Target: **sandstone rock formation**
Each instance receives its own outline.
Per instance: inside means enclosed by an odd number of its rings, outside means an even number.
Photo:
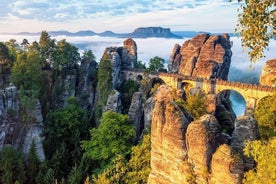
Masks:
[[[173,101],[172,93],[170,88],[166,86],[161,86],[155,98],[156,101],[152,116],[151,133],[151,145],[152,149],[151,154],[151,172],[149,176],[148,183],[153,184],[157,183],[161,184],[180,183],[184,183],[189,179],[187,179],[189,172],[189,165],[183,159],[187,157],[187,152],[185,148],[185,133],[189,122],[180,109]]]
[[[231,51],[231,45],[228,34],[218,35],[201,34],[194,37],[190,40],[184,42],[181,49],[179,45],[175,45],[171,54],[169,64],[168,66],[169,72],[174,72],[188,76],[194,76],[204,78],[218,78],[222,79],[227,80],[227,77],[231,61],[232,52]]]
[[[186,143],[188,154],[188,160],[191,164],[193,168],[194,173],[197,177],[196,178],[196,183],[208,183],[208,173],[210,166],[210,162],[213,154],[218,146],[220,142],[219,138],[221,137],[220,126],[216,119],[213,115],[204,115],[199,119],[194,121],[188,126],[186,134]]]
[[[120,113],[122,110],[121,94],[117,90],[113,90],[109,96],[108,97],[107,102],[105,107],[103,107],[103,111],[105,112],[105,111],[109,110]]]
[[[242,160],[233,157],[231,149],[229,145],[223,144],[216,151],[213,155],[212,157],[211,168],[211,173],[210,178],[208,183],[213,184],[227,183],[228,184],[241,184],[243,173],[243,171],[244,173]]]
[[[106,48],[103,55],[102,60],[106,60],[107,59],[111,61],[112,69],[112,81],[113,89],[118,89],[122,82],[121,71],[123,69],[129,69],[134,67],[134,65],[137,61],[137,47],[135,41],[130,38],[124,41],[124,46],[122,47],[110,47]]]
[[[246,157],[242,153],[245,140],[254,140],[258,138],[257,123],[252,117],[246,117],[240,118],[236,121],[231,134],[225,133],[225,129],[220,124],[214,115],[208,114],[204,115],[198,119],[191,122],[187,116],[185,110],[178,107],[174,101],[172,90],[169,86],[162,85],[158,90],[152,101],[155,103],[152,114],[151,135],[151,172],[149,176],[148,183],[153,183],[166,184],[173,183],[177,184],[194,183],[213,184],[222,183],[241,184],[243,173],[254,166],[254,161]]]
[[[144,125],[142,121],[143,112],[142,103],[142,93],[140,92],[136,92],[135,94],[134,92],[132,99],[130,107],[128,113],[129,118],[132,124],[135,126],[136,130],[136,140],[138,140],[141,134],[144,127]]]
[[[37,149],[38,156],[42,162],[45,158],[44,151],[42,145],[43,138],[41,135],[43,128],[42,123],[43,119],[41,111],[41,107],[40,103],[38,99],[35,100],[35,106],[33,110],[30,114],[33,118],[34,122],[29,125],[24,124],[20,123],[19,108],[18,92],[16,87],[12,83],[5,89],[0,91],[0,126],[1,124],[0,133],[0,152],[4,146],[11,146],[17,150],[22,151],[25,155],[28,154],[30,146],[33,140],[35,141]]]
[[[275,86],[276,84],[276,59],[272,59],[267,61],[266,62],[262,70],[262,72],[260,78],[260,84],[264,85]]]

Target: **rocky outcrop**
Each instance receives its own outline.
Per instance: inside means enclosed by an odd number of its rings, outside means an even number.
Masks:
[[[222,183],[241,184],[244,172],[250,169],[254,166],[254,161],[243,155],[244,142],[248,140],[254,140],[258,138],[257,123],[252,117],[241,117],[236,120],[231,133],[227,133],[225,129],[218,121],[214,115],[208,114],[204,115],[198,119],[191,122],[190,121],[184,109],[180,109],[174,101],[172,88],[162,85],[153,98],[154,106],[152,113],[151,132],[151,172],[149,176],[148,183],[155,183],[166,184],[173,183],[177,184],[194,183],[213,184]]]
[[[141,27],[136,29],[131,33],[129,34],[127,34],[123,37],[140,38],[158,37],[165,38],[175,38],[180,39],[183,37],[171,33],[170,28],[154,27]]]
[[[204,115],[199,119],[194,121],[188,126],[186,134],[186,143],[188,154],[188,162],[192,165],[194,173],[197,177],[196,178],[196,183],[208,183],[208,175],[210,168],[210,162],[213,154],[220,143],[221,132],[220,131],[220,126],[216,119],[213,115]]]
[[[262,72],[260,78],[260,84],[264,85],[275,86],[276,84],[276,59],[272,59],[267,61],[266,62],[262,70]]]
[[[112,78],[112,83],[113,89],[118,89],[119,87],[122,83],[121,70],[126,69],[132,69],[137,61],[137,47],[135,41],[130,38],[126,40],[124,42],[124,46],[122,47],[109,47],[105,49],[101,62],[104,62],[104,60],[109,60],[111,61],[112,73],[111,72]]]
[[[194,37],[190,40],[185,41],[180,49],[176,44],[170,56],[169,68],[169,72],[176,72],[183,75],[190,76],[194,76],[204,78],[217,78],[227,80],[227,77],[231,61],[232,52],[231,51],[231,45],[228,34],[218,35],[201,34]]]
[[[0,126],[1,124],[0,133],[0,152],[4,146],[11,146],[15,149],[21,151],[26,155],[28,154],[30,146],[34,139],[36,146],[36,150],[41,161],[45,159],[44,151],[42,146],[42,142],[43,138],[41,135],[43,128],[42,124],[43,120],[41,109],[41,105],[38,99],[35,99],[34,108],[29,114],[34,121],[29,124],[24,124],[20,122],[19,109],[19,105],[20,103],[18,99],[18,92],[16,87],[12,83],[5,89],[0,91]]]
[[[11,118],[16,119],[20,118],[19,117],[19,106],[18,95],[18,91],[16,87],[12,84],[11,83],[8,87],[2,90],[0,90],[0,125],[2,125],[6,123],[8,116]]]
[[[228,184],[241,184],[242,179],[244,170],[243,167],[243,163],[241,159],[233,157],[232,151],[230,146],[225,144],[222,144],[216,151],[213,155],[212,157],[211,166],[211,173],[210,178],[208,183],[213,184],[227,183]]]
[[[138,140],[141,134],[144,127],[144,125],[142,121],[143,112],[142,107],[142,93],[140,92],[135,92],[133,95],[130,107],[128,113],[129,118],[132,124],[135,126],[136,130],[136,140]]]
[[[149,98],[148,98],[144,105],[144,128],[147,132],[150,128],[152,119],[152,114],[154,107],[155,103],[153,98],[151,97]]]
[[[108,97],[107,101],[106,106],[103,107],[103,112],[105,112],[109,110],[116,112],[121,113],[122,109],[121,94],[116,90],[112,90],[112,91]]]
[[[162,85],[159,89],[159,91],[154,98],[156,100],[154,109],[153,110],[151,128],[151,172],[149,176],[148,183],[153,184],[157,183],[161,184],[178,183],[185,183],[188,179],[189,172],[190,172],[188,164],[183,159],[187,157],[186,145],[185,140],[185,133],[189,122],[181,110],[173,101],[173,97],[171,92],[171,88]]]
[[[238,117],[235,123],[235,129],[232,135],[231,144],[232,151],[237,155],[238,153],[242,159],[243,157],[244,166],[244,170],[246,170],[246,171],[253,168],[255,165],[254,159],[243,156],[244,142],[247,141],[252,141],[258,139],[259,134],[258,133],[258,124],[256,120],[252,117],[248,116]]]

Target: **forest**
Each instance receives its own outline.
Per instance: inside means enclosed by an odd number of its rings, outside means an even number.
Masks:
[[[42,31],[39,42],[30,43],[25,39],[19,44],[15,39],[0,44],[0,77],[3,82],[2,89],[13,83],[19,91],[19,117],[16,117],[16,112],[12,109],[8,109],[8,116],[13,121],[17,121],[27,127],[36,122],[36,117],[32,114],[38,99],[40,103],[44,128],[41,136],[44,137],[43,146],[45,153],[45,160],[40,160],[37,154],[35,140],[31,145],[27,156],[9,146],[4,147],[0,156],[0,177],[1,183],[9,184],[16,183],[37,183],[41,184],[56,183],[68,183],[72,184],[81,183],[87,184],[92,183],[102,184],[109,183],[147,183],[147,179],[150,172],[150,156],[151,144],[149,127],[142,132],[142,137],[136,137],[135,126],[131,124],[127,114],[133,94],[142,89],[144,101],[156,92],[160,84],[148,88],[148,82],[145,78],[141,83],[130,80],[125,81],[118,87],[122,95],[123,106],[121,113],[103,110],[109,95],[115,92],[112,87],[112,65],[108,56],[104,54],[100,62],[96,62],[92,51],[88,50],[80,54],[78,48],[64,40],[56,41],[47,32]],[[276,159],[276,146],[275,142],[276,128],[276,93],[260,101],[254,113],[254,117],[258,120],[260,136],[259,140],[247,143],[244,151],[245,155],[253,157],[257,163],[256,170],[250,170],[245,174],[244,183],[261,182],[265,177],[267,182],[275,178],[275,167],[269,164]],[[199,93],[193,95],[188,94],[185,98],[176,98],[176,104],[187,111],[195,120],[206,113],[206,98]],[[164,71],[164,59],[157,56],[150,60],[148,69],[140,60],[135,64],[135,68],[144,69],[146,73],[153,71]],[[67,84],[74,84],[74,87]]]

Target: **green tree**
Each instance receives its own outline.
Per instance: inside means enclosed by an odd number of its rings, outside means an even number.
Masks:
[[[69,43],[64,39],[65,40],[58,41],[53,55],[54,60],[53,67],[54,69],[59,70],[65,70],[66,72],[70,72],[72,68],[76,68],[77,65],[80,60],[80,56],[78,52],[78,48]]]
[[[254,112],[254,116],[258,122],[260,135],[262,139],[268,139],[269,137],[276,136],[276,109],[274,109],[274,108],[276,101],[276,92],[274,92],[274,94],[265,98],[260,100]]]
[[[242,46],[250,50],[248,52],[251,62],[256,62],[259,58],[264,57],[264,51],[268,46],[271,38],[276,38],[276,0],[238,0],[238,2],[242,2],[238,16],[238,22],[236,32],[240,35],[242,39]],[[232,1],[234,0],[229,0]]]
[[[56,170],[54,170],[56,178],[60,179],[68,174],[73,166],[81,160],[82,155],[82,151],[80,147],[80,141],[88,138],[90,125],[87,120],[87,115],[86,111],[77,105],[76,99],[73,97],[67,100],[67,106],[61,108],[54,111],[50,111],[46,119],[44,132],[43,133],[45,137],[44,143],[45,153],[48,160],[49,158],[50,166]]]
[[[112,89],[112,70],[111,61],[112,60],[108,59],[108,55],[105,52],[104,55],[101,60],[98,67],[98,76],[97,74],[98,82],[99,100],[100,105],[102,106],[106,104],[108,96]]]
[[[145,63],[141,63],[143,62],[139,60],[140,61],[138,61],[134,64],[134,68],[141,69],[146,69]]]
[[[158,71],[164,68],[164,66],[165,60],[163,58],[156,56],[155,57],[150,59],[149,66],[149,70],[152,71]]]
[[[253,184],[251,183],[258,184],[268,183],[272,184],[275,183],[276,179],[276,138],[274,137],[267,142],[262,141],[260,140],[251,142],[247,142],[244,151],[245,155],[253,157],[254,159],[257,163],[256,169],[248,171],[245,175],[243,182],[243,183],[248,184]]]
[[[80,169],[77,165],[76,163],[71,170],[68,177],[68,184],[80,184],[82,180],[83,175],[82,174],[81,170]]]
[[[183,103],[183,107],[189,112],[194,119],[197,119],[205,113],[206,113],[206,100],[204,95],[200,92],[197,92],[194,94],[187,93],[186,97],[186,101]]]
[[[111,165],[102,173],[98,175],[99,176],[93,178],[94,183],[97,184],[101,184],[108,183],[106,184],[115,183],[113,184],[121,183],[119,184],[127,183],[126,180],[126,176],[128,168],[127,167],[126,160],[123,155],[120,154],[113,160]]]
[[[133,183],[142,184],[147,183],[148,177],[151,169],[150,169],[151,149],[151,143],[150,139],[151,135],[149,134],[145,134],[142,141],[139,145],[132,147],[130,161],[129,159],[128,166],[129,170],[127,173],[127,183]]]
[[[133,139],[135,138],[135,131],[134,126],[130,124],[129,120],[127,115],[123,115],[112,111],[108,111],[103,114],[99,126],[90,130],[91,138],[90,140],[82,141],[82,147],[85,151],[84,155],[89,158],[99,163],[99,167],[102,171],[113,159],[115,159],[118,154],[122,154],[124,155],[129,154]]]
[[[40,162],[38,156],[36,152],[36,145],[34,140],[33,140],[31,145],[30,148],[28,155],[26,169],[27,183],[36,183],[36,181],[37,173],[39,172],[39,168]]]
[[[13,184],[16,182],[22,184],[24,183],[26,176],[25,178],[25,174],[24,167],[23,158],[22,154],[10,147],[4,147],[1,153],[0,158],[0,177],[1,183],[9,184]]]
[[[119,89],[122,95],[122,101],[123,107],[122,112],[125,114],[127,114],[130,106],[131,104],[133,94],[139,90],[139,84],[136,82],[130,79],[127,79],[129,80],[123,82]]]

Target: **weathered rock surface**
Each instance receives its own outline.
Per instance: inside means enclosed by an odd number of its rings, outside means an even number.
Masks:
[[[244,165],[244,169],[247,170],[251,169],[253,168],[255,164],[253,159],[246,157],[242,155],[244,147],[244,142],[247,141],[252,141],[258,139],[258,126],[257,122],[253,117],[247,116],[243,116],[238,118],[237,119],[235,122],[235,129],[232,135],[231,144],[232,151],[236,154],[240,154],[243,159]]]
[[[121,94],[117,90],[113,90],[109,96],[108,97],[107,102],[105,107],[103,107],[103,110],[104,112],[110,110],[116,112],[121,113],[122,109]]]
[[[0,91],[0,126],[1,124],[0,133],[0,152],[4,146],[11,146],[15,149],[21,151],[25,154],[28,154],[30,146],[33,140],[35,141],[38,155],[41,160],[45,159],[44,151],[42,146],[42,142],[43,138],[41,137],[41,133],[43,129],[42,123],[43,119],[41,111],[41,105],[38,99],[35,100],[35,105],[33,110],[29,114],[35,122],[31,122],[28,126],[27,124],[20,123],[19,108],[18,91],[16,87],[11,83],[6,89]]]
[[[113,89],[118,89],[119,87],[122,83],[121,70],[126,69],[130,69],[134,67],[134,65],[137,61],[137,47],[135,41],[130,38],[124,41],[124,46],[122,47],[107,47],[104,52],[102,59],[102,60],[106,60],[107,59],[111,61],[112,69],[112,74],[111,72],[112,77],[112,81]]]
[[[135,125],[136,131],[136,140],[138,140],[141,134],[144,127],[144,125],[142,121],[143,112],[142,107],[142,93],[140,92],[135,92],[133,95],[130,107],[128,113],[128,115],[132,124]]]
[[[173,99],[171,92],[171,88],[162,85],[159,89],[159,91],[154,98],[156,100],[154,109],[153,110],[151,128],[151,145],[152,149],[151,154],[151,172],[149,177],[148,182],[153,184],[158,183],[163,184],[168,183],[183,183],[187,180],[187,176],[189,172],[189,169],[187,169],[187,165],[183,159],[187,156],[187,152],[185,148],[185,135],[186,129],[189,123],[187,119],[184,115],[180,108],[172,101]]]
[[[228,34],[218,35],[201,34],[194,37],[190,40],[185,41],[180,49],[177,45],[174,47],[172,52],[170,56],[169,68],[169,72],[177,72],[180,74],[188,76],[194,76],[204,78],[218,78],[226,80],[228,73],[231,61],[232,52],[231,51],[231,45]]]
[[[233,158],[231,149],[229,145],[223,144],[216,151],[213,155],[212,157],[211,168],[211,174],[209,182],[211,184],[218,184],[222,183],[233,184],[241,184],[243,173],[243,164],[241,159]]]
[[[135,63],[137,62],[137,47],[136,43],[133,39],[129,38],[123,42],[123,46],[124,44],[122,51],[123,51],[121,55],[122,59],[122,67],[125,68],[133,68]]]
[[[275,86],[276,80],[276,59],[272,59],[267,61],[266,62],[262,70],[262,72],[260,78],[260,84],[264,85]]]
[[[155,102],[154,104],[154,100],[151,96],[150,98],[148,98],[144,105],[144,126],[145,130],[149,130],[149,129],[151,125],[152,117],[152,113],[154,108]]]
[[[218,146],[220,142],[219,138],[221,137],[220,126],[216,119],[213,115],[203,115],[200,119],[196,120],[189,124],[186,134],[186,143],[188,154],[188,160],[192,165],[194,173],[197,177],[196,178],[196,183],[208,183],[208,174],[210,166],[210,162],[213,154]]]

